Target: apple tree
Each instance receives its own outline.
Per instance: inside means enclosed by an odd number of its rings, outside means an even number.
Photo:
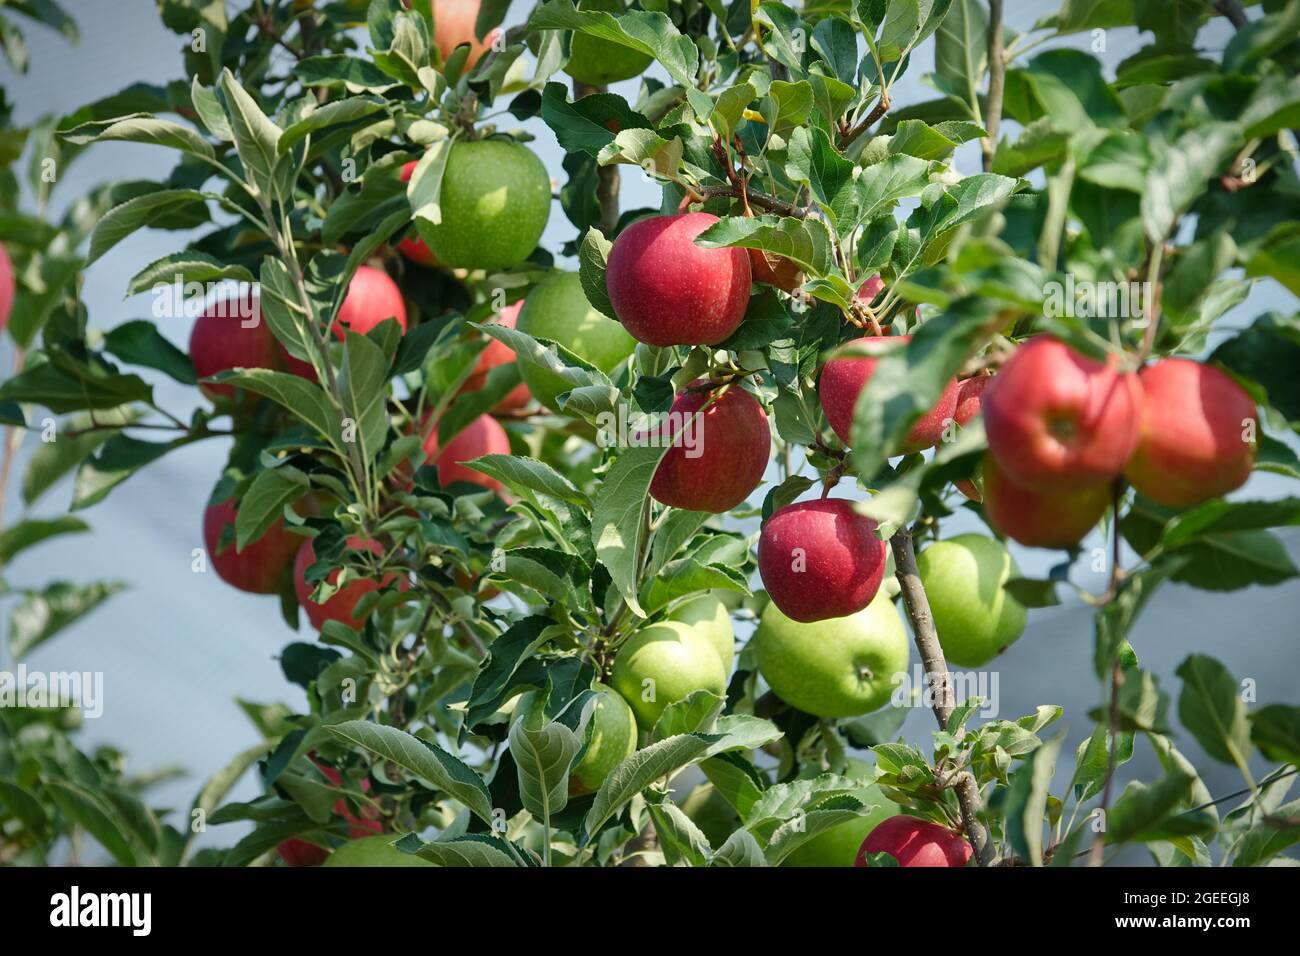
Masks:
[[[231,453],[201,523],[207,566],[232,587],[278,597],[287,626],[300,630],[279,661],[310,706],[256,715],[265,742],[238,757],[197,800],[206,827],[242,823],[244,836],[171,859],[230,865],[418,859],[443,866],[626,865],[1072,865],[1141,844],[1163,865],[1266,864],[1300,839],[1295,803],[1285,801],[1300,755],[1300,709],[1279,699],[1249,708],[1224,665],[1195,651],[1180,665],[1176,707],[1128,637],[1146,602],[1167,581],[1220,591],[1281,583],[1297,573],[1274,530],[1300,522],[1300,499],[1233,495],[1256,470],[1296,479],[1298,319],[1273,311],[1225,335],[1214,324],[1264,278],[1298,294],[1296,157],[1300,0],[1164,4],[1065,5],[1023,34],[1004,25],[1002,0],[863,0],[804,4],[669,0],[325,2],[157,0],[183,47],[183,74],[165,87],[134,86],[65,117],[44,149],[57,153],[145,142],[176,154],[166,181],[119,186],[84,242],[68,231],[69,268],[83,269],[137,229],[203,228],[198,239],[127,278],[126,293],[215,284],[184,352],[151,320],[95,331],[71,294],[43,311],[20,299],[9,327],[27,362],[0,390],[9,422],[23,426],[20,404],[62,415],[56,447],[70,451],[88,419],[99,437],[76,446],[74,510],[95,505],[136,472],[199,441],[227,441]],[[1094,595],[1093,673],[1099,701],[1078,751],[1062,754],[1061,707],[983,720],[978,697],[957,698],[949,666],[993,668],[1036,610],[1059,601],[1092,533],[1106,539],[1107,589]],[[1223,813],[1175,735],[1241,771],[1246,788]],[[1142,49],[1116,66],[1070,40],[1127,25],[1142,30]],[[189,420],[154,405],[147,375],[198,386],[205,400]],[[1060,554],[1050,579],[1022,577],[1007,541]],[[1117,772],[1142,747],[1157,755],[1164,775],[1118,788]],[[91,834],[136,845],[134,821],[109,804]],[[223,785],[255,765],[262,796],[218,806]],[[898,735],[912,705],[931,708],[939,728],[925,741]],[[926,50],[932,99],[899,102],[899,78],[926,70]],[[654,184],[657,208],[621,207],[628,176]],[[544,167],[527,130],[546,131],[565,153],[561,169]],[[926,676],[913,701],[893,692],[915,660]],[[944,534],[959,508],[987,526],[980,534]],[[1234,29],[1221,52],[1197,42],[1211,21]],[[957,169],[962,144],[979,144],[980,172]],[[738,647],[734,622],[757,625]]]

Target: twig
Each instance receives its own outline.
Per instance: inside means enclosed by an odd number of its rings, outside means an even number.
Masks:
[[[1214,9],[1221,15],[1227,18],[1236,29],[1241,29],[1248,21],[1241,3],[1237,0],[1215,0]]]
[[[599,227],[606,237],[612,239],[617,227],[620,210],[619,198],[621,181],[618,165],[611,163],[597,168],[598,179],[596,193],[600,214]],[[608,92],[606,86],[589,86],[575,80],[573,86],[575,100],[591,95]]]
[[[938,637],[933,617],[917,566],[911,531],[901,527],[890,540],[897,577],[914,635],[915,643],[922,660],[933,701],[932,708],[940,728],[945,728],[956,704],[951,678]],[[980,791],[973,776],[967,773],[959,776],[954,785],[962,818],[962,824],[980,866],[989,866],[992,861],[992,851],[987,832],[979,817],[982,806]]]
[[[809,210],[784,201],[768,194],[748,188],[745,193],[750,204],[786,216],[797,218],[806,218]],[[741,198],[743,192],[735,186],[706,186],[699,189],[698,194],[703,199],[719,196],[734,198]]]
[[[1005,67],[1003,36],[1003,0],[989,0],[990,16],[988,31],[988,58],[989,80],[984,123],[987,135],[982,142],[982,152],[983,170],[990,173],[997,146],[1000,122],[1003,106]]]
[[[884,116],[891,106],[891,99],[888,85],[884,85],[876,104],[863,120],[840,136],[840,145],[841,149],[847,148],[872,126],[876,122]]]

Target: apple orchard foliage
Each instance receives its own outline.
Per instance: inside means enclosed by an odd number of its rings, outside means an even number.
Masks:
[[[1006,69],[988,69],[989,7],[977,0],[866,0],[788,5],[663,0],[636,5],[485,2],[475,17],[440,0],[294,3],[158,0],[159,14],[185,45],[176,82],[132,87],[25,131],[5,130],[0,315],[24,359],[0,390],[4,422],[20,429],[58,415],[57,441],[39,446],[22,481],[27,505],[74,469],[72,512],[87,510],[136,472],[198,440],[227,442],[230,463],[214,481],[206,560],[240,568],[246,589],[275,591],[296,637],[279,659],[310,708],[243,703],[262,736],[196,795],[208,848],[176,817],[159,819],[122,778],[120,755],[73,750],[67,712],[0,709],[0,860],[44,861],[61,833],[86,833],[121,864],[317,862],[348,841],[445,865],[778,865],[848,833],[838,864],[945,863],[1004,861],[1068,865],[1099,849],[1144,843],[1160,864],[1263,863],[1300,839],[1286,768],[1300,760],[1300,709],[1275,699],[1247,707],[1223,665],[1193,652],[1180,667],[1176,705],[1126,637],[1151,594],[1169,580],[1222,592],[1296,576],[1273,530],[1300,522],[1298,498],[1159,504],[1123,482],[1132,447],[1075,486],[1025,483],[1041,461],[979,417],[963,385],[998,376],[1031,336],[1051,334],[1075,357],[1128,381],[1145,360],[1180,354],[1215,364],[1248,417],[1259,409],[1245,464],[1296,479],[1300,320],[1272,312],[1209,342],[1215,322],[1265,276],[1296,292],[1300,192],[1290,130],[1300,109],[1300,0],[1256,4],[1222,51],[1196,44],[1210,3],[1132,4],[1144,47],[1118,65],[1056,40],[1120,26],[1120,5],[1073,4],[1006,42]],[[941,631],[969,607],[1056,604],[1083,535],[1101,522],[1136,554],[1095,602],[1096,729],[1071,758],[1052,729],[1061,708],[984,721],[968,700],[925,743],[897,738],[905,708],[839,716],[857,700],[811,692],[804,712],[766,690],[752,640],[734,652],[729,619],[765,618],[792,698],[824,649],[801,629],[822,627],[829,652],[878,640],[880,626],[837,619],[873,599],[889,541],[922,550],[960,507],[1019,540],[1063,549],[1051,580],[1026,580],[1006,561],[988,599],[932,594]],[[792,594],[779,615],[759,588],[757,536],[714,514],[661,505],[651,490],[664,448],[596,443],[603,412],[668,410],[737,409],[704,470],[683,457],[662,498],[728,504],[770,427],[778,479],[730,517],[762,519],[835,486],[834,506],[806,505],[864,539],[819,582],[778,567],[761,579]],[[78,295],[80,271],[138,229],[198,229],[197,240],[130,277],[127,294],[183,279],[258,283],[260,325],[181,353],[163,319],[92,331]],[[48,220],[40,160],[66,165],[116,139],[174,151],[166,181],[113,183]],[[14,593],[8,647],[18,659],[112,594],[116,584],[59,582]],[[1076,283],[1153,283],[1146,313],[1094,318],[1047,307],[1065,277]],[[259,360],[220,361],[190,422],[155,405],[153,375],[197,386],[205,354],[264,333]],[[1241,767],[1252,793],[1222,812],[1175,741],[1191,735],[1213,759]],[[22,520],[4,529],[0,560],[53,535],[87,530],[76,514]],[[614,170],[662,185],[661,209],[615,209],[608,186]],[[891,88],[933,36],[932,99],[899,103]],[[517,121],[539,116],[566,152],[562,169],[542,169]],[[1139,746],[1154,749],[1165,776],[1120,788],[1108,782]],[[952,154],[1006,120],[979,174],[954,168]],[[985,656],[1024,620],[1010,611],[1004,630],[951,642],[956,657]],[[1147,450],[1138,483],[1157,490],[1179,458]],[[565,68],[588,83],[641,73],[633,98],[570,82]],[[834,350],[847,393],[818,398],[819,371]],[[18,158],[32,158],[34,211],[16,209]],[[252,803],[225,802],[231,785],[252,769],[265,789]],[[632,254],[665,232],[685,235],[673,256]],[[534,247],[548,216],[568,238],[561,248]],[[690,795],[668,785],[693,766],[709,781]],[[549,409],[522,405],[520,383],[547,388]],[[547,281],[554,306],[513,309]],[[1275,769],[1257,782],[1246,765],[1257,748]],[[556,279],[558,256],[577,257],[578,281]],[[510,12],[512,25],[494,49],[481,42]],[[863,620],[895,615],[888,590]],[[1050,405],[1051,373],[1025,387]],[[636,697],[647,674],[661,686],[654,703]],[[221,842],[219,825],[236,821],[248,834]],[[1057,762],[1069,773],[1066,790],[1051,790]],[[75,31],[49,4],[46,25]],[[505,184],[504,205],[476,200]]]

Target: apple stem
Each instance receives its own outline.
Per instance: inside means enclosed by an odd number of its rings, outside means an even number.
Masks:
[[[899,529],[890,540],[898,580],[918,651],[921,657],[930,691],[933,712],[941,729],[945,729],[956,705],[952,680],[938,637],[933,616],[917,565],[913,541],[913,531],[904,527]],[[990,866],[993,855],[986,829],[978,818],[983,805],[979,788],[971,773],[964,771],[954,777],[951,784],[957,797],[964,829],[980,866]]]

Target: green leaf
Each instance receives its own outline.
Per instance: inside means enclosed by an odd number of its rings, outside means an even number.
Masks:
[[[80,519],[70,516],[63,516],[52,519],[27,519],[5,529],[0,534],[0,564],[8,564],[17,555],[28,548],[50,538],[65,534],[86,532],[90,530],[88,525]]]
[[[96,412],[93,422],[89,413],[73,416],[62,423],[62,434],[55,435],[53,441],[42,441],[29,457],[22,484],[23,503],[29,507],[62,478],[78,466],[85,458],[118,433],[111,426],[124,424],[139,417],[139,413],[127,405],[123,408]],[[92,431],[85,431],[95,425],[103,426]]]
[[[580,282],[589,303],[597,311],[610,318],[618,320],[609,298],[606,282],[606,264],[613,243],[604,237],[598,229],[593,227],[588,229],[582,240],[579,250]]]
[[[475,470],[501,481],[514,491],[519,492],[524,489],[565,501],[583,508],[590,506],[586,495],[548,464],[537,459],[522,456],[491,454],[464,463]]]
[[[384,101],[375,98],[363,97],[351,97],[313,108],[304,116],[286,128],[278,139],[277,150],[283,156],[306,137],[334,126],[351,124],[384,110]]]
[[[61,351],[50,353],[48,361],[30,364],[24,371],[0,384],[0,401],[13,401],[41,405],[57,413],[86,410],[111,409],[135,401],[150,403],[152,399],[152,388],[141,378],[132,374],[121,374],[101,360],[82,361]]]
[[[309,491],[310,483],[306,474],[288,464],[277,468],[263,470],[257,475],[243,497],[236,515],[236,550],[240,551],[259,538],[282,518],[285,507],[292,504]]]
[[[193,205],[206,203],[208,196],[194,189],[168,189],[151,192],[127,201],[113,208],[99,220],[92,235],[86,264],[90,265],[125,238],[139,229],[149,225],[166,216]]]
[[[502,841],[479,834],[472,834],[449,840],[442,840],[421,844],[417,852],[419,856],[443,867],[503,868],[520,866]]]
[[[1006,837],[1013,850],[1033,866],[1042,866],[1042,842],[1051,783],[1063,737],[1059,736],[1033,750],[1011,777],[1003,807]]]
[[[210,144],[190,128],[145,114],[140,114],[107,121],[91,122],[60,133],[60,137],[72,144],[83,145],[95,142],[118,141],[157,145],[177,149],[190,154],[211,160],[215,154]]]
[[[1193,200],[1203,192],[1209,179],[1221,173],[1241,143],[1241,133],[1236,124],[1210,121],[1184,134],[1174,144],[1166,145],[1157,140],[1153,142],[1154,159],[1141,200],[1141,214],[1147,237],[1152,241],[1164,241],[1177,218],[1189,208]]]
[[[704,689],[692,692],[684,699],[672,702],[665,707],[654,727],[652,734],[653,740],[661,740],[680,735],[700,732],[711,733],[725,704],[725,698]]]
[[[554,131],[559,144],[567,153],[582,152],[594,157],[613,142],[617,133],[632,130],[652,130],[652,125],[646,117],[632,109],[622,97],[612,93],[596,93],[571,102],[564,84],[552,81],[542,90],[541,111],[542,120]]]
[[[691,866],[700,867],[707,866],[713,851],[707,839],[694,822],[670,799],[659,803],[650,803],[647,809],[659,838],[659,845],[669,866],[677,866],[685,863]]]
[[[624,448],[603,480],[593,500],[592,533],[599,559],[609,572],[613,583],[634,614],[644,616],[638,598],[643,560],[649,535],[647,517],[650,506],[649,486],[660,461],[668,449],[662,447]]]
[[[712,857],[709,865],[719,867],[763,867],[768,865],[761,846],[755,837],[747,829],[741,828],[732,833]]]
[[[719,220],[696,237],[695,243],[706,248],[736,247],[761,250],[782,256],[795,262],[803,270],[815,276],[823,276],[835,271],[833,239],[820,219],[801,219],[766,215],[759,217],[728,217]]]
[[[536,821],[549,828],[554,817],[567,806],[569,793],[569,772],[571,764],[583,745],[577,734],[564,724],[553,721],[537,727],[530,726],[529,718],[516,719],[509,731],[509,745],[516,764],[520,797],[524,806]]]
[[[283,133],[263,112],[253,97],[226,67],[221,73],[220,86],[226,102],[235,146],[253,188],[268,200],[276,194],[276,169],[279,157],[279,141]]]
[[[399,729],[362,720],[353,720],[324,728],[339,740],[362,747],[395,764],[419,779],[460,801],[489,826],[493,825],[491,797],[481,777],[459,758],[432,743],[415,737]]]
[[[400,84],[370,61],[359,57],[343,55],[321,55],[302,59],[296,64],[294,72],[297,79],[306,86],[342,86],[350,93],[383,93]]]
[[[226,371],[213,377],[213,381],[237,386],[267,397],[288,410],[328,441],[342,454],[343,446],[339,416],[325,391],[317,384],[292,374],[263,369],[247,369],[240,371]]]
[[[55,780],[45,783],[45,792],[62,814],[83,828],[110,853],[120,866],[136,866],[135,856],[128,837],[113,818],[113,811],[98,794],[71,782]]]
[[[233,142],[233,134],[224,108],[214,90],[210,87],[204,85],[196,74],[192,81],[190,90],[191,104],[200,120],[213,136],[224,142]]]
[[[801,814],[777,827],[768,839],[765,855],[768,865],[776,866],[792,852],[823,833],[851,821],[863,813],[866,808],[862,802],[851,796],[837,796],[823,803],[817,808]]]
[[[620,764],[603,782],[583,822],[584,842],[590,840],[619,809],[652,783],[697,760],[707,749],[713,739],[707,736],[691,734],[673,737],[654,743],[635,753]]]
[[[146,320],[133,320],[118,326],[104,335],[104,350],[130,364],[156,369],[165,373],[175,380],[188,385],[194,385],[198,380],[190,357],[165,338],[153,322]]]
[[[1156,784],[1148,786],[1135,782],[1129,785],[1108,812],[1106,823],[1105,842],[1111,845],[1122,843],[1162,839],[1172,832],[1176,832],[1179,825],[1171,823],[1171,818],[1185,802],[1190,792],[1192,777],[1179,770],[1174,770]]]
[[[145,442],[120,433],[109,438],[94,457],[82,462],[74,481],[72,510],[80,510],[101,502],[113,489],[141,469],[169,452],[194,440],[188,437],[165,443]]]
[[[946,88],[959,95],[963,101],[972,107],[971,118],[979,118],[979,93],[987,67],[988,40],[987,36],[988,16],[983,3],[978,0],[954,0],[953,6],[935,34],[934,60],[936,73],[946,84]]]
[[[9,649],[14,659],[19,659],[92,611],[110,597],[123,589],[126,585],[116,582],[99,582],[84,586],[56,580],[42,590],[24,592],[24,598],[11,610],[9,618]]]
[[[1263,753],[1271,759],[1300,766],[1300,708],[1276,704],[1262,707],[1250,714],[1251,738]]]
[[[194,251],[184,251],[165,256],[149,264],[132,278],[128,284],[127,296],[153,290],[160,285],[197,283],[204,284],[229,280],[252,283],[255,279],[252,273],[244,266],[224,264],[212,256]]]
[[[1246,767],[1250,751],[1250,733],[1246,710],[1238,683],[1221,663],[1207,656],[1194,653],[1183,660],[1176,672],[1183,681],[1183,688],[1178,701],[1179,719],[1212,758],[1241,767]]]

